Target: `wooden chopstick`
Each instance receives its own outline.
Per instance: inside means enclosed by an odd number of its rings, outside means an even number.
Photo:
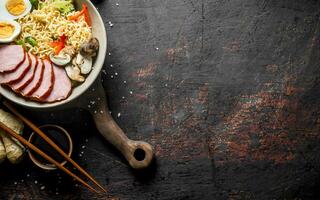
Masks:
[[[27,119],[18,112],[9,102],[5,101],[2,103],[14,114],[26,124],[41,137],[57,151],[58,151],[61,156],[62,156],[88,178],[97,186],[104,192],[107,192],[105,188],[100,185],[96,180],[81,167],[72,159],[59,147],[48,137],[47,137],[45,133],[44,133],[35,125],[29,120]]]
[[[32,144],[28,142],[28,141],[18,134],[1,122],[0,123],[0,127],[7,133],[19,141],[24,145],[28,147],[51,163],[53,164],[66,173],[76,180],[78,181],[90,190],[96,193],[98,193],[97,191],[84,181],[80,178],[71,172],[66,168],[56,161],[49,156],[45,153]]]

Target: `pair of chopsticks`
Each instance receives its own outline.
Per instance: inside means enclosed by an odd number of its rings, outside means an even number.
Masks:
[[[20,114],[9,102],[5,101],[3,103],[8,109],[28,126],[41,137],[63,157],[69,162],[84,175],[95,184],[98,188],[104,192],[107,192],[105,188],[101,186],[98,182],[73,160],[60,148],[35,125],[30,121]],[[45,153],[28,141],[1,122],[0,123],[0,128],[1,128],[10,135],[15,138],[19,141],[24,145],[28,147],[36,153],[38,154],[51,163],[55,165],[55,166],[63,171],[79,182],[84,186],[93,192],[98,193],[98,191],[76,175],[70,171],[58,162],[53,159]]]

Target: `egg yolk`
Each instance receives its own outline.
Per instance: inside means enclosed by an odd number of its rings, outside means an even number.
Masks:
[[[4,39],[10,37],[13,33],[15,29],[16,28],[12,25],[7,23],[0,22],[0,39]]]
[[[17,16],[23,13],[26,9],[26,5],[24,1],[25,0],[7,0],[6,7],[9,13],[15,16]]]

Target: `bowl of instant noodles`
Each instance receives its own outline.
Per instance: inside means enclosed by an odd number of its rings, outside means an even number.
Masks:
[[[0,10],[6,9],[7,13],[1,11],[0,18],[0,25],[6,26],[7,33],[12,30],[12,34],[20,30],[17,35],[9,35],[10,41],[1,42],[1,32],[0,36],[0,59],[3,61],[0,64],[0,93],[6,98],[20,105],[35,109],[52,108],[66,104],[74,100],[86,91],[95,81],[98,77],[103,66],[107,49],[107,37],[105,27],[102,19],[99,13],[93,4],[88,0],[53,0],[39,1],[19,0],[27,6],[20,13],[10,13],[11,10],[17,11],[8,6],[11,0],[7,0],[7,4],[0,5]],[[31,2],[32,8],[29,7]]]

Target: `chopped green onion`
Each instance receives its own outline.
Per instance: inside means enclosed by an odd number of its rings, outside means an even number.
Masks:
[[[33,37],[29,36],[25,38],[25,42],[30,44],[30,45],[34,47],[35,46],[37,45],[37,42]]]
[[[22,40],[17,40],[16,43],[17,45],[21,45],[24,46],[25,44],[26,43]]]
[[[37,0],[29,0],[32,5],[33,10],[34,9],[37,9],[38,7],[39,1]]]

